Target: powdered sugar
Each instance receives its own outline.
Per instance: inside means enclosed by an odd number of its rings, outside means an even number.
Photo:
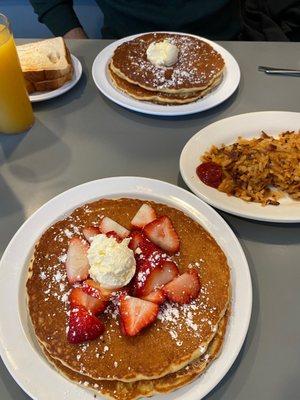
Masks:
[[[62,254],[58,257],[58,261],[61,263],[65,263],[67,259],[67,254]]]
[[[171,337],[175,342],[177,346],[181,346],[183,343],[181,336],[181,332],[185,332],[188,328],[189,334],[199,339],[205,326],[208,326],[212,332],[215,332],[217,328],[215,324],[214,326],[208,317],[203,317],[200,322],[200,324],[195,321],[195,319],[199,312],[199,309],[203,309],[202,305],[197,301],[193,301],[190,303],[181,305],[167,302],[162,305],[160,311],[158,315],[158,319],[165,325]]]
[[[69,239],[73,237],[74,233],[75,232],[70,231],[69,229],[65,229],[64,231],[65,237],[66,235],[68,239],[69,237]]]
[[[45,271],[41,271],[39,275],[39,277],[43,280],[45,280],[47,277]]]
[[[57,283],[61,282],[61,280],[65,279],[66,275],[64,275],[59,271],[57,271],[53,277],[53,278]]]

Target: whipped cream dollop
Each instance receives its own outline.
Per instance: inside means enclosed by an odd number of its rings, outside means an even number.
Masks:
[[[89,273],[92,279],[99,283],[103,287],[109,289],[115,289],[120,288],[128,284],[134,275],[136,270],[136,263],[133,251],[128,246],[130,238],[123,239],[119,244],[116,239],[112,237],[108,237],[102,233],[94,237],[87,254],[90,266]]]
[[[147,55],[147,59],[153,64],[160,67],[163,66],[169,67],[177,62],[178,58],[179,49],[167,39],[165,39],[161,42],[152,42],[149,46],[146,53]]]

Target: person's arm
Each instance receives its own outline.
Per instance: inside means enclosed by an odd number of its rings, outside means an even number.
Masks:
[[[72,29],[62,36],[66,39],[87,39],[88,37],[86,33],[85,32],[82,27],[77,27]]]
[[[46,25],[51,31],[55,36],[63,36],[67,38],[88,38],[84,31],[74,11],[73,6],[73,0],[30,0],[35,12],[38,16],[38,20]]]

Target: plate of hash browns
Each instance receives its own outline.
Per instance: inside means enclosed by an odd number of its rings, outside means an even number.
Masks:
[[[288,223],[295,223],[300,222],[300,113],[291,112],[265,111],[238,115],[221,120],[206,127],[194,135],[186,144],[181,154],[180,161],[180,168],[183,179],[192,191],[206,202],[219,209],[241,217],[264,221]]]

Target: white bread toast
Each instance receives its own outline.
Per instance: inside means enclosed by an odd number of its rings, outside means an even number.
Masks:
[[[34,92],[40,92],[51,91],[59,88],[72,79],[72,72],[69,73],[59,78],[53,80],[49,80],[38,82],[31,82],[25,79],[26,88],[29,95],[30,94]]]
[[[25,79],[25,83],[26,89],[28,94],[30,94],[34,92],[35,92],[35,88],[32,82],[29,81]]]
[[[25,79],[30,82],[41,82],[55,80],[65,77],[61,81],[65,80],[62,84],[66,82],[66,76],[68,80],[72,79],[73,68],[70,54],[62,37],[56,37],[54,38],[48,39],[23,45],[17,46],[17,50],[21,65],[21,66]]]

